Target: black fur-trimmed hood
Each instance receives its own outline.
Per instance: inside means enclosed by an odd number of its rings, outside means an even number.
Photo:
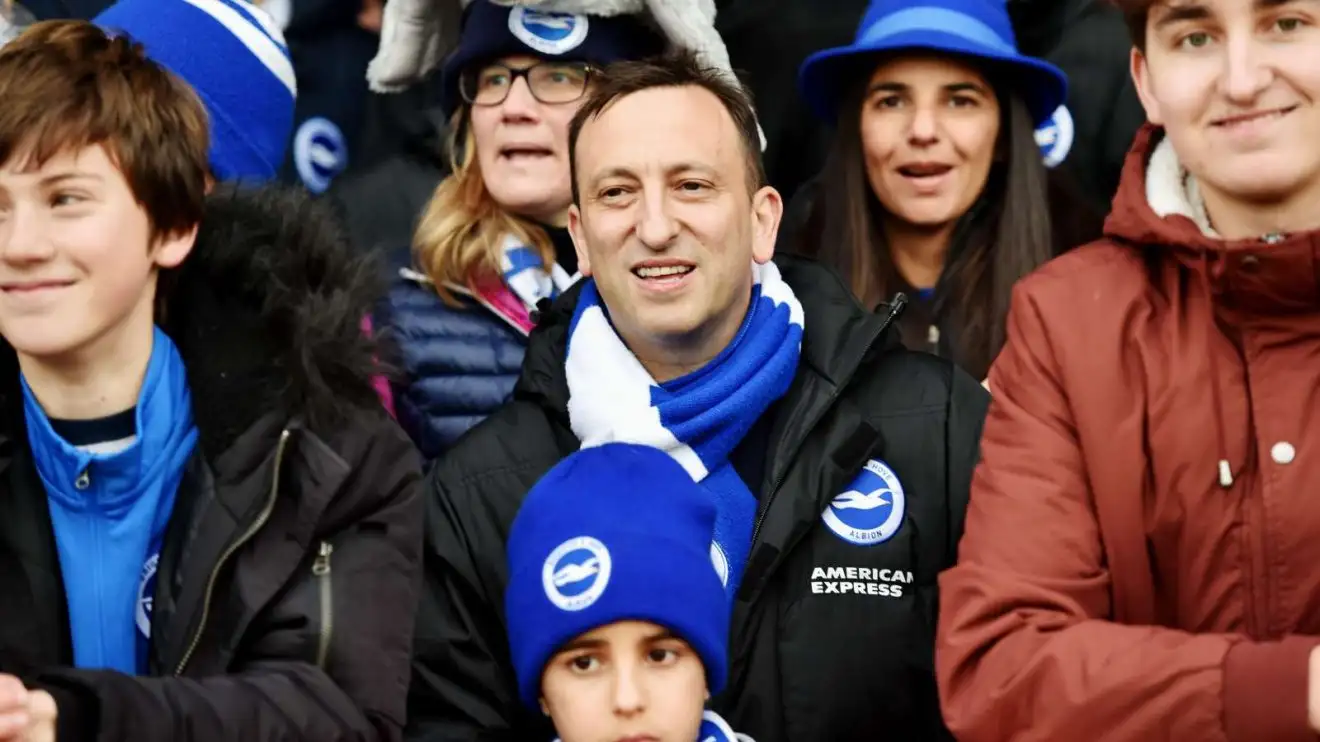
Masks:
[[[176,343],[187,367],[195,415],[204,446],[217,454],[264,415],[276,411],[322,432],[342,422],[351,410],[381,405],[370,380],[377,371],[375,343],[364,333],[361,324],[384,289],[377,263],[354,252],[331,210],[299,190],[273,186],[256,189],[221,188],[208,197],[206,212],[193,252],[178,271],[162,283],[158,322]]]

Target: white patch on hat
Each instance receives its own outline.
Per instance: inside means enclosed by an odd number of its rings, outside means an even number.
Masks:
[[[549,55],[562,55],[580,46],[587,38],[589,27],[589,19],[586,15],[539,11],[523,7],[514,7],[509,14],[508,25],[510,32],[523,43],[535,51]]]

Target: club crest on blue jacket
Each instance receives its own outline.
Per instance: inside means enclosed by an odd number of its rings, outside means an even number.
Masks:
[[[887,464],[878,459],[871,459],[843,493],[833,499],[822,514],[822,520],[831,531],[843,540],[856,545],[869,546],[885,542],[897,533],[903,522],[906,508],[905,493],[899,478]]]
[[[510,11],[508,22],[510,32],[527,46],[541,53],[551,55],[562,55],[578,47],[586,40],[589,29],[589,18],[584,15],[539,11],[519,6]]]
[[[154,581],[156,576],[159,560],[159,553],[151,555],[144,564],[139,584],[137,604],[135,614],[135,620],[140,636],[144,639],[149,640],[151,636],[151,626],[154,603]]]
[[[1075,133],[1074,121],[1066,105],[1060,105],[1054,112],[1035,132],[1035,139],[1042,152],[1046,168],[1053,168],[1065,161],[1074,143]]]
[[[565,542],[555,549],[546,560],[542,572],[542,581],[547,597],[556,607],[566,611],[579,611],[590,607],[604,592],[609,582],[612,564],[609,551],[603,543],[593,537],[578,537]]]

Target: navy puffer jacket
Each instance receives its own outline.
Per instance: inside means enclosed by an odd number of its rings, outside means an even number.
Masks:
[[[392,273],[389,292],[374,319],[374,326],[388,335],[397,347],[396,362],[401,373],[392,386],[398,421],[417,445],[428,463],[440,455],[465,432],[508,400],[520,370],[528,338],[524,331],[473,294],[450,288],[463,305],[459,308],[444,303],[427,277],[413,269],[409,251],[397,251],[390,262]]]

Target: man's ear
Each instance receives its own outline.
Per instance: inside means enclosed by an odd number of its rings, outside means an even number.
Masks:
[[[1130,54],[1130,74],[1140,101],[1145,110],[1147,119],[1152,123],[1158,125],[1163,125],[1159,102],[1154,93],[1150,77],[1148,57],[1136,47],[1132,47]]]
[[[782,197],[773,187],[765,186],[752,195],[752,249],[754,261],[758,264],[765,264],[773,258],[784,209]]]
[[[568,230],[573,242],[578,261],[579,270],[584,277],[590,277],[592,273],[589,252],[586,248],[586,241],[583,232],[582,215],[577,203],[569,206],[568,215]]]

